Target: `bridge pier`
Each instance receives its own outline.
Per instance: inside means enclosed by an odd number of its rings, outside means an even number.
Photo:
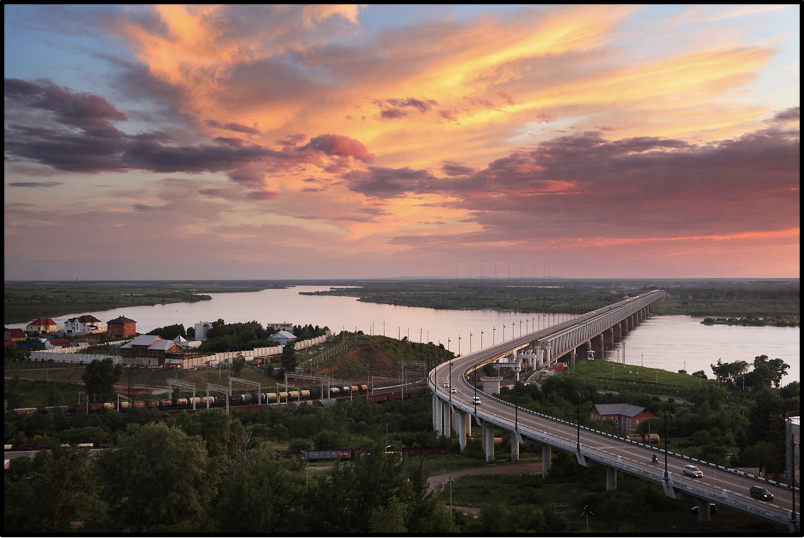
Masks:
[[[698,499],[698,511],[697,518],[698,522],[706,522],[710,521],[710,501],[703,499]]]
[[[519,462],[519,453],[520,447],[519,449],[520,442],[516,431],[511,431],[511,462]]]
[[[451,437],[451,425],[450,408],[447,403],[442,401],[441,405],[442,407],[441,435],[445,437]]]
[[[617,470],[614,468],[606,468],[606,490],[617,490]]]
[[[551,467],[552,449],[551,445],[543,444],[542,447],[542,477],[547,478],[549,474]]]
[[[440,409],[441,402],[440,398],[437,397],[435,393],[432,396],[432,408],[433,430],[436,432],[440,432],[441,428],[440,421],[441,423],[441,407]]]
[[[493,425],[487,422],[483,422],[482,427],[482,436],[486,459],[487,462],[494,462],[494,436],[493,438],[494,429]]]
[[[457,429],[457,433],[459,442],[460,451],[463,452],[466,446],[466,441],[467,437],[466,434],[467,414],[463,412],[457,410],[453,410],[455,415],[455,425]]]

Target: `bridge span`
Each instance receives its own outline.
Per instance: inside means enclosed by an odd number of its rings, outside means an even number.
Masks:
[[[607,468],[607,489],[615,489],[618,470],[661,484],[667,495],[675,499],[685,495],[698,499],[698,517],[702,522],[710,519],[709,503],[714,502],[788,527],[794,532],[800,528],[800,512],[791,509],[794,497],[799,496],[799,489],[682,455],[669,452],[515,406],[477,389],[468,380],[470,374],[487,363],[509,357],[532,368],[548,365],[565,355],[574,363],[579,348],[592,345],[595,338],[603,339],[607,332],[631,330],[649,315],[650,311],[666,297],[665,291],[655,290],[579,316],[573,319],[443,363],[429,372],[427,384],[433,396],[433,429],[446,437],[456,433],[462,451],[474,424],[481,428],[481,438],[487,461],[494,460],[494,427],[511,433],[511,461],[518,460],[520,443],[539,443],[542,448],[542,475],[548,476],[553,448],[574,453],[579,464],[586,466],[597,464]],[[775,495],[772,504],[750,498],[749,487],[761,484]],[[705,475],[695,479],[684,476],[683,466],[694,463]],[[660,464],[650,463],[654,454],[659,456]]]

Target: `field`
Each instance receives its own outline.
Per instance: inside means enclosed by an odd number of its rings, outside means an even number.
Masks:
[[[664,370],[633,365],[623,365],[608,361],[597,361],[578,360],[575,366],[571,367],[565,375],[575,375],[583,379],[594,381],[603,388],[614,390],[628,390],[632,392],[640,392],[648,394],[665,394],[678,391],[685,392],[698,389],[708,384],[718,384],[715,380],[702,379],[696,376],[671,372]]]

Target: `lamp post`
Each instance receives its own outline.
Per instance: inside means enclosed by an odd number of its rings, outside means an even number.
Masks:
[[[502,341],[505,342],[505,329],[506,325],[504,323],[503,325],[503,330],[502,337]]]
[[[495,341],[496,331],[496,327],[497,326],[493,327],[493,340],[492,344],[494,347]]]
[[[459,334],[458,339],[458,356],[462,355],[461,354],[460,349],[461,340],[461,336]]]
[[[577,412],[578,416],[577,421],[577,434],[576,449],[579,454],[580,452],[580,419],[581,419],[580,415],[581,393],[580,391],[578,394],[578,403]]]
[[[668,460],[667,453],[668,455],[667,446],[667,421],[669,414],[665,408],[664,417],[664,438],[665,443],[664,458],[665,461],[664,478],[665,481],[669,480],[668,469]]]
[[[518,432],[518,379],[515,379],[514,389],[515,403],[515,431]]]
[[[473,399],[475,415],[477,415],[477,367],[475,367],[474,372],[475,376],[474,389],[474,399]]]
[[[485,331],[481,330],[481,336],[480,349],[483,349],[483,345],[482,340],[484,332]]]
[[[470,338],[469,345],[469,352],[471,355],[472,349],[471,351],[472,343],[472,332],[469,333]]]

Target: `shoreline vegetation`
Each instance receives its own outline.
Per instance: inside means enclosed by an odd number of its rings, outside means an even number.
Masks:
[[[665,289],[670,296],[653,313],[657,315],[690,315],[712,319],[712,324],[726,323],[750,325],[766,324],[780,326],[800,326],[800,279],[715,279],[575,280],[549,278],[538,279],[455,279],[321,280],[123,281],[4,282],[4,323],[24,323],[42,317],[52,317],[125,307],[211,300],[210,293],[250,292],[304,285],[333,286],[330,291],[304,292],[300,294],[350,296],[364,302],[439,309],[485,309],[499,311],[562,313],[584,313],[650,289]]]

